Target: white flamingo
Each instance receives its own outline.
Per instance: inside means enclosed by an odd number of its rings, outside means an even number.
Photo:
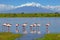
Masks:
[[[27,32],[25,28],[27,25],[27,23],[25,23],[22,25],[23,29],[23,33],[26,34],[27,34]]]
[[[50,23],[46,24],[46,32],[49,33],[51,32],[49,31],[48,28],[50,25]]]
[[[41,34],[40,30],[40,26],[42,25],[38,24],[37,23],[38,31],[38,32],[36,33]]]
[[[6,27],[6,23],[4,23],[3,26]],[[5,31],[3,27],[2,30],[3,31]]]
[[[30,33],[33,33],[32,27],[34,26],[32,25],[30,25]]]
[[[16,33],[20,32],[19,31],[18,28],[19,24],[16,24]]]
[[[37,23],[33,24],[33,28],[34,28],[38,25],[35,24]],[[37,30],[33,29],[33,33],[36,33],[36,31]]]
[[[11,24],[8,23],[7,22],[6,27],[8,27],[8,32],[10,32],[10,30]]]

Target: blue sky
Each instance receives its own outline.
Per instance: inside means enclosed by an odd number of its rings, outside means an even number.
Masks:
[[[34,2],[39,3],[43,5],[55,5],[53,6],[58,5],[60,5],[60,0],[0,0],[0,4],[4,4],[15,5],[20,5],[26,3]]]

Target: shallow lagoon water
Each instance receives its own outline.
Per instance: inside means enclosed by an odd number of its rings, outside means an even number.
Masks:
[[[15,24],[18,23],[19,25],[18,30],[19,28],[19,33],[23,33],[22,30],[22,24],[27,22],[28,24],[26,27],[27,32],[28,30],[28,34],[22,37],[21,39],[24,40],[25,37],[28,38],[28,39],[25,40],[28,40],[30,38],[30,39],[33,38],[41,37],[43,33],[44,35],[46,32],[46,26],[45,25],[50,22],[51,25],[49,27],[49,31],[52,33],[60,33],[60,18],[55,17],[57,18],[54,17],[52,18],[0,18],[0,32],[2,32],[2,26],[3,28],[2,24],[5,23],[11,23],[13,25],[10,27],[10,31],[14,33],[16,33],[15,30],[16,29]],[[33,34],[30,34],[30,27],[28,27],[32,24],[34,24],[35,23],[40,23],[42,25],[40,27],[41,35],[35,34],[31,35]],[[4,28],[5,31],[7,31],[7,28]],[[30,36],[31,37],[29,37],[29,36]]]

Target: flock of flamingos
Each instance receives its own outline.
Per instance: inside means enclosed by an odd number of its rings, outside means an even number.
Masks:
[[[40,30],[40,26],[42,26],[38,23],[35,23],[29,26],[30,28],[30,33],[33,33],[31,34],[36,33],[41,34]],[[22,28],[24,28],[22,30],[24,34],[25,34],[29,33],[27,32],[25,27],[27,26],[27,23],[23,23],[25,24],[22,24]],[[10,27],[13,25],[9,23],[4,23],[3,25],[4,27],[8,27],[8,32],[10,32]],[[46,33],[49,33],[48,26],[49,28],[50,23],[48,23],[44,26],[46,26]],[[19,28],[19,24],[14,25],[16,26],[16,33],[20,32],[19,31],[18,26]],[[36,28],[37,27],[39,29],[34,30],[33,28],[35,27]],[[2,30],[4,30],[3,28]]]

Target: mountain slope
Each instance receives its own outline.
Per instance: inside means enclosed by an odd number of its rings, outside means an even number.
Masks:
[[[46,12],[44,13],[49,12],[53,12],[53,11],[45,8],[39,7],[27,6],[22,7],[11,10],[5,12],[12,13],[22,13],[20,12],[28,13],[35,13],[44,12],[42,13]]]

